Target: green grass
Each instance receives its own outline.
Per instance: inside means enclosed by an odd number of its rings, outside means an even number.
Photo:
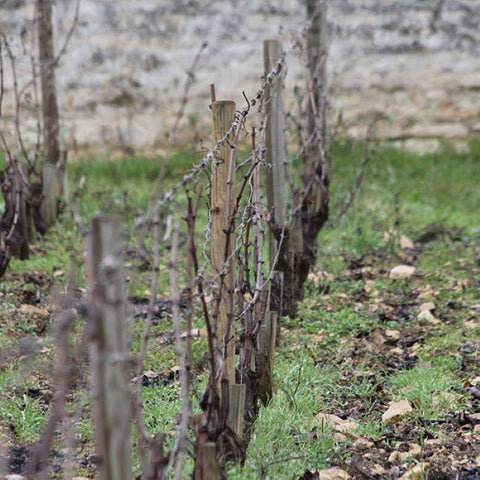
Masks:
[[[480,335],[480,326],[473,329],[461,329],[457,323],[452,325],[446,325],[438,332],[430,338],[428,343],[425,347],[423,354],[423,358],[427,361],[433,362],[435,364],[448,362],[453,368],[458,364],[459,360],[457,356],[457,347],[467,342],[472,338],[478,338]]]
[[[392,385],[397,393],[398,399],[405,398],[414,404],[416,415],[427,420],[439,419],[444,412],[455,411],[461,408],[462,404],[455,392],[461,390],[462,382],[458,375],[459,371],[452,371],[444,366],[440,367],[419,366],[407,371],[400,372],[396,375],[390,377],[389,381]]]
[[[275,373],[276,393],[267,406],[261,408],[247,453],[247,463],[244,469],[233,468],[230,473],[232,479],[253,478],[291,478],[306,465],[313,468],[326,468],[333,457],[339,455],[341,448],[330,427],[323,424],[314,417],[322,411],[321,393],[335,388],[336,373],[331,370],[316,367],[305,350],[295,349],[293,346],[282,350],[277,359],[277,369]]]
[[[342,338],[356,335],[371,328],[371,319],[363,314],[356,311],[354,307],[347,306],[336,312],[329,312],[319,309],[308,311],[307,309],[304,315],[293,320],[286,320],[284,324],[294,326],[300,320],[304,326],[305,330],[315,333],[322,329],[328,328],[329,340],[337,342]]]
[[[38,401],[29,397],[25,394],[20,395],[16,395],[7,400],[2,400],[0,407],[0,417],[2,425],[10,425],[17,440],[22,443],[30,443],[38,439],[40,433],[46,417],[46,410],[44,406],[39,405]]]
[[[70,230],[66,230],[64,224],[58,224],[50,230],[45,239],[38,239],[38,243],[34,247],[40,250],[40,254],[31,255],[27,261],[20,261],[14,258],[11,259],[10,268],[13,271],[41,271],[51,275],[56,271],[65,271],[66,277],[68,277],[68,267],[73,263],[80,264],[83,254],[82,241]]]
[[[374,441],[379,440],[385,435],[386,428],[383,423],[377,420],[367,420],[366,422],[360,423],[358,427],[355,431],[355,434],[370,441]]]
[[[383,147],[374,155],[365,172],[363,185],[351,212],[338,223],[335,218],[353,184],[352,178],[358,170],[364,150],[362,145],[347,142],[335,144],[332,154],[333,170],[331,212],[331,223],[321,232],[320,253],[320,266],[337,271],[343,267],[339,257],[346,248],[350,254],[357,255],[385,248],[384,233],[392,229],[398,230],[413,239],[417,238],[428,225],[436,224],[449,228],[462,227],[468,235],[480,236],[480,221],[477,213],[480,202],[480,192],[477,185],[480,161],[478,142],[472,141],[468,152],[456,152],[447,146],[438,152],[419,156],[390,147]]]

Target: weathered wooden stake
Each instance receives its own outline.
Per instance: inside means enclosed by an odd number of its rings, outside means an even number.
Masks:
[[[216,458],[216,444],[213,442],[206,442],[202,447],[201,453],[203,457],[203,461],[202,480],[218,480],[220,477],[220,468],[218,462]]]
[[[229,409],[227,423],[229,427],[239,438],[243,438],[246,394],[246,384],[231,384],[229,390]]]
[[[325,0],[322,5],[318,0],[307,0],[307,17],[312,20],[311,26],[308,31],[307,45],[309,69],[311,76],[311,85],[314,102],[309,102],[308,107],[308,135],[310,136],[316,129],[321,128],[321,136],[320,140],[325,147],[326,139],[326,108],[327,78],[327,69],[326,58],[328,46],[327,5]],[[320,119],[321,125],[316,125],[316,119]]]
[[[286,211],[286,152],[285,129],[282,76],[276,75],[266,90],[266,97],[267,129],[266,142],[267,150],[266,154],[267,162],[271,164],[271,169],[267,171],[267,194],[269,211],[273,212],[273,220],[276,229],[286,233],[287,216]],[[273,373],[273,363],[274,353],[277,337],[277,324],[279,327],[282,308],[283,273],[275,272],[272,278],[270,286],[270,311],[267,315],[266,337],[268,355],[266,360],[269,370],[270,378]],[[286,254],[292,250],[291,240],[285,235],[281,244],[275,239],[270,229],[269,240],[270,268],[293,269],[294,254]],[[265,75],[272,71],[280,60],[282,52],[282,44],[277,40],[265,40],[264,45],[264,61]],[[273,318],[274,329],[271,327]],[[278,254],[282,253],[282,259]]]
[[[42,183],[42,201],[40,209],[41,218],[46,230],[55,224],[57,216],[57,204],[59,193],[57,172],[56,165],[45,160],[43,164]]]
[[[274,360],[276,343],[277,335],[277,326],[279,317],[279,313],[275,311],[272,311],[269,313],[267,325],[270,342],[269,348],[268,363],[270,377],[272,380],[273,385]]]
[[[266,404],[273,394],[273,383],[274,361],[277,333],[277,328],[279,316],[279,312],[268,312],[264,322],[260,327],[258,337],[257,364],[257,370],[259,385],[259,395],[262,402]]]
[[[47,229],[56,222],[57,212],[57,198],[59,191],[59,182],[56,169],[59,158],[59,145],[58,141],[59,131],[59,115],[56,92],[55,77],[54,50],[52,16],[52,2],[48,0],[36,0],[38,16],[38,38],[42,102],[44,161],[44,168],[42,174],[42,191],[43,201],[41,207],[41,217]]]
[[[226,366],[227,376],[230,384],[235,383],[235,334],[233,318],[229,318],[230,312],[229,303],[233,297],[233,286],[228,272],[223,272],[225,265],[225,252],[230,258],[232,250],[232,240],[225,230],[225,222],[227,199],[227,187],[231,148],[227,140],[216,151],[212,169],[211,192],[211,215],[212,219],[211,234],[211,258],[214,275],[223,276],[223,285],[217,318],[213,320],[219,346],[222,350],[226,340]],[[234,119],[235,105],[234,101],[217,101],[212,104],[213,122],[213,141],[214,145],[224,137]],[[229,269],[233,268],[233,257],[229,261]],[[217,283],[220,290],[220,279]],[[229,338],[225,338],[228,331]]]
[[[268,354],[269,346],[268,326],[266,322],[263,322],[259,329],[258,336],[258,344],[257,349],[259,354],[261,354],[265,356]]]
[[[93,218],[89,252],[89,272],[91,284],[92,313],[90,319],[93,339],[92,352],[92,361],[94,373],[94,391],[97,447],[100,458],[101,480],[131,480],[131,447],[130,432],[131,428],[129,383],[127,377],[127,362],[125,300],[122,247],[122,226],[119,218],[105,215],[98,215]]]
[[[282,314],[283,308],[283,300],[284,276],[284,272],[278,270],[273,272],[270,289],[270,302],[269,306],[271,311],[278,313],[277,320],[276,332],[272,332],[275,337],[275,347],[279,345],[280,337],[280,319]],[[294,261],[294,257],[293,252],[290,252],[289,262],[293,267]],[[288,238],[289,244],[287,245],[291,245],[291,241]]]
[[[270,282],[266,300],[267,308],[261,321],[257,337],[256,364],[256,372],[259,384],[258,393],[263,404],[266,404],[272,395],[272,375],[271,362],[270,360],[272,352],[272,330],[270,306],[271,304],[271,282]],[[275,335],[273,335],[273,339],[275,339]]]
[[[268,208],[273,214],[273,221],[281,229],[286,223],[286,202],[285,197],[286,175],[286,151],[282,77],[278,75],[273,78],[271,84],[267,84],[265,95],[265,102],[267,118],[266,143],[266,161],[272,166],[267,171],[267,194]],[[273,70],[281,58],[282,50],[281,43],[277,40],[264,40],[264,70],[266,76]],[[269,250],[270,256],[270,265],[272,268],[277,251],[277,243],[270,232]]]

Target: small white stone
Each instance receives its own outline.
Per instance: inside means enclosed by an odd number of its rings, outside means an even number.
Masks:
[[[398,265],[394,267],[393,267],[390,272],[389,277],[393,279],[402,279],[411,277],[415,272],[416,271],[415,267],[407,265]]]

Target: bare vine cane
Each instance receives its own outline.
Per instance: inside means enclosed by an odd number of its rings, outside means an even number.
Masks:
[[[182,404],[182,408],[180,416],[180,421],[177,430],[177,440],[171,460],[172,463],[175,457],[176,465],[175,478],[178,480],[182,479],[185,457],[188,447],[187,441],[188,429],[190,421],[191,409],[189,394],[189,366],[187,362],[187,357],[182,343],[181,328],[180,297],[177,279],[177,270],[179,243],[179,222],[177,221],[174,226],[170,261],[170,284],[172,307],[172,316],[176,347],[176,351],[180,369],[180,380]]]
[[[58,308],[58,312],[54,317],[55,330],[54,334],[57,346],[57,351],[53,377],[55,384],[51,411],[35,449],[27,464],[27,473],[43,480],[48,480],[51,473],[48,469],[49,458],[57,426],[68,416],[66,408],[68,394],[75,376],[72,362],[70,337],[75,317],[71,307],[74,301],[75,289],[75,280],[76,270],[71,268],[67,293]]]
[[[168,138],[167,151],[162,168],[156,180],[151,198],[152,202],[158,197],[161,184],[164,179],[172,157],[174,144],[176,140],[176,136],[188,102],[191,88],[195,80],[195,72],[200,62],[203,52],[208,47],[208,42],[203,42],[190,67],[187,71],[187,79],[185,83],[181,102],[177,112],[175,122],[168,134]]]
[[[135,379],[135,386],[132,401],[132,406],[135,423],[139,436],[140,457],[145,471],[146,463],[146,449],[155,445],[154,440],[147,432],[143,413],[142,388],[142,378],[144,366],[153,320],[153,314],[155,306],[157,289],[159,276],[160,248],[160,240],[158,211],[155,211],[153,225],[153,250],[154,254],[153,263],[154,263],[151,281],[151,293],[144,326],[141,343],[140,352],[137,359],[137,363]]]

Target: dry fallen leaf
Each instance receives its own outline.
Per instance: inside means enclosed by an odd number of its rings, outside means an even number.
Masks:
[[[480,376],[475,376],[477,377],[472,377],[472,378],[468,380],[471,385],[475,385],[480,384]]]
[[[39,308],[35,306],[28,304],[22,304],[20,307],[20,312],[32,315],[37,315],[45,317],[45,316],[49,316],[49,312],[45,309]]]
[[[416,444],[409,444],[409,452],[408,450],[409,455],[413,456],[418,455],[421,453],[422,449],[420,445]]]
[[[365,448],[369,448],[373,447],[374,443],[365,438],[361,437],[359,438],[353,442],[352,447],[352,449]]]
[[[378,289],[375,288],[375,281],[373,280],[365,279],[364,285],[364,289],[367,294],[371,297],[378,297],[379,293]],[[377,301],[379,301],[378,298]]]
[[[372,370],[356,370],[353,372],[353,376],[359,378],[363,378],[376,376],[374,375],[377,373]]]
[[[346,471],[343,470],[337,467],[333,467],[325,470],[318,470],[319,478],[321,480],[343,480],[351,478]]]
[[[400,476],[400,480],[420,480],[424,478],[425,472],[429,465],[428,463],[423,463],[423,462],[416,465],[405,473],[401,478]]]
[[[435,309],[436,308],[435,303],[430,301],[431,302],[427,302],[423,303],[419,306],[419,310],[420,312],[427,311],[431,311]]]
[[[397,231],[392,229],[385,232],[384,233],[383,238],[385,241],[389,241],[389,240],[393,239],[398,236]]]
[[[443,405],[448,404],[449,407],[453,407],[457,405],[462,396],[460,394],[452,392],[443,392],[432,396],[432,405],[436,407]]]
[[[387,474],[387,472],[383,466],[379,464],[373,464],[371,468],[371,473],[375,475],[383,475]]]
[[[410,354],[413,354],[422,348],[422,344],[421,342],[417,342],[415,343],[409,347],[408,348]]]
[[[17,338],[21,336],[22,335],[18,332],[10,328],[7,328],[5,334],[6,332],[6,336],[12,338]]]
[[[429,323],[433,325],[440,323],[440,320],[439,320],[432,314],[430,310],[424,310],[419,313],[418,317],[417,317],[419,321],[421,321]]]
[[[338,432],[337,431],[334,435],[335,440],[340,443],[346,443],[350,441],[349,437],[346,435],[342,433]]]
[[[478,327],[479,325],[477,324],[479,323],[474,320],[465,320],[462,324],[465,328],[470,329],[474,329]]]
[[[392,241],[392,239],[395,243],[399,240],[400,248],[403,249],[412,249],[414,248],[414,244],[412,240],[410,238],[403,234],[399,234],[399,232],[393,229],[392,229],[385,232],[383,237],[385,241]]]
[[[388,460],[388,462],[393,463],[404,463],[410,455],[408,452],[394,451],[389,455]]]
[[[192,329],[191,332],[191,338],[198,338],[207,336],[207,329],[208,328],[204,327],[200,329]],[[188,337],[188,333],[187,332],[183,332],[182,334],[181,332],[181,338],[183,338],[183,339]]]
[[[332,278],[332,276],[325,271],[320,271],[316,272],[312,272],[308,274],[308,280],[312,282],[313,284],[317,286],[319,285],[326,280]]]
[[[415,267],[407,265],[397,265],[390,270],[389,277],[393,279],[403,279],[411,277],[415,272],[416,271]]]
[[[465,288],[465,287],[469,287],[472,283],[472,281],[470,278],[466,278],[464,279],[457,279],[455,282],[454,290],[461,290]]]
[[[385,332],[386,337],[390,340],[393,341],[398,341],[400,338],[400,331],[391,329],[386,329]]]
[[[358,428],[358,423],[353,420],[345,420],[335,415],[320,413],[315,416],[315,419],[321,423],[330,425],[335,431],[344,434],[348,437],[356,439],[360,437],[353,432]]]
[[[326,335],[324,329],[321,329],[318,333],[317,335],[314,335],[310,337],[310,341],[314,343],[320,343],[324,341],[326,337]]]
[[[386,423],[390,421],[394,422],[407,415],[414,410],[413,409],[408,400],[404,399],[397,402],[393,401],[389,403],[389,408],[383,413],[382,418],[382,422]]]
[[[427,439],[425,442],[425,444],[430,445],[442,445],[444,443],[442,439],[439,439],[435,438],[433,439]]]
[[[376,345],[383,345],[388,342],[388,340],[384,335],[383,330],[380,328],[375,328],[370,332],[369,336],[370,340]]]
[[[412,249],[414,248],[414,244],[412,240],[406,236],[405,235],[401,235],[400,240],[400,245],[401,249]]]

